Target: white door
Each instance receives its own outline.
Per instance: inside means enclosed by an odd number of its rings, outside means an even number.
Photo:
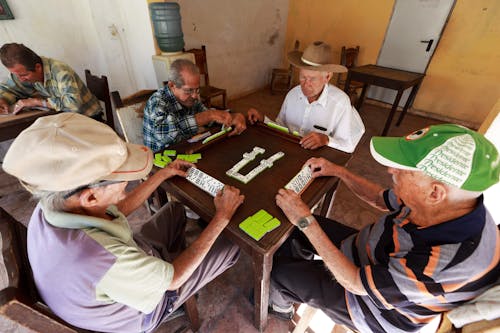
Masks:
[[[377,61],[377,65],[420,73],[425,73],[428,64],[456,0],[396,0],[395,3],[390,23]],[[374,86],[371,86],[367,93],[368,97],[388,103],[393,104],[397,92],[393,90]],[[407,89],[402,96],[399,106],[404,106],[411,89]]]

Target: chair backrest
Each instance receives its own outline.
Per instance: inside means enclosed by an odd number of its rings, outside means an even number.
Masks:
[[[106,76],[99,77],[91,74],[90,70],[86,69],[85,71],[86,81],[87,86],[91,92],[96,98],[104,103],[105,107],[105,112],[106,122],[111,128],[115,129],[114,120],[109,89],[108,81]]]
[[[118,91],[113,91],[111,94],[116,110],[117,115],[120,126],[126,141],[132,143],[143,145],[143,110],[146,103],[149,98],[156,90],[143,90],[139,92],[127,97],[122,100]]]
[[[341,50],[341,59],[340,64],[348,68],[348,69],[352,67],[356,66],[358,56],[360,47],[358,46],[351,48],[346,48],[344,45]]]
[[[89,331],[76,328],[66,323],[54,314],[50,310],[43,302],[39,295],[35,285],[31,268],[28,259],[26,242],[27,236],[27,230],[25,226],[16,220],[2,208],[0,207],[0,246],[1,255],[5,269],[9,278],[6,288],[0,290],[0,314],[1,320],[7,320],[12,324],[23,328],[22,331],[38,332],[73,333],[80,332],[85,333]]]
[[[293,51],[298,51],[300,44],[299,40],[295,40],[294,47]],[[289,67],[290,72],[294,71],[293,70],[293,66],[291,63]]]
[[[208,86],[210,85],[209,80],[208,67],[206,53],[206,49],[205,45],[202,45],[200,49],[193,48],[186,51],[185,52],[193,53],[195,58],[195,62],[200,71],[200,76],[202,76],[204,80],[204,86]]]

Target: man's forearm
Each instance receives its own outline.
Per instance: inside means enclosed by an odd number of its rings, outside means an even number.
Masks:
[[[382,195],[384,188],[379,185],[351,172],[347,168],[343,168],[343,171],[338,175],[346,186],[357,196],[364,201],[374,207],[380,210],[386,211],[387,209]]]
[[[218,216],[216,215],[196,240],[173,261],[174,271],[174,275],[173,279],[168,287],[168,290],[176,290],[181,287],[199,266],[223,230],[227,223],[221,223]]]
[[[137,187],[127,194],[126,198],[120,201],[117,205],[118,209],[126,216],[134,211],[144,203],[147,199],[158,187],[165,179],[165,177],[163,177],[157,172],[150,176],[147,180],[140,183]]]

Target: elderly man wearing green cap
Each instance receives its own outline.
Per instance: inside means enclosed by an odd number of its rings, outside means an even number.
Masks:
[[[500,270],[500,238],[498,229],[483,203],[482,192],[499,181],[499,154],[494,145],[478,133],[457,125],[446,124],[427,127],[404,137],[374,137],[371,141],[371,153],[378,162],[386,166],[393,179],[393,188],[385,190],[380,186],[324,159],[312,158],[305,163],[313,170],[313,177],[337,176],[361,199],[382,211],[389,211],[380,220],[357,231],[334,221],[312,215],[310,210],[294,191],[281,189],[276,197],[277,204],[298,228],[277,252],[272,273],[270,300],[270,312],[286,318],[292,314],[292,303],[306,303],[322,310],[337,323],[345,325],[359,332],[416,332],[438,315],[478,296],[498,279]],[[313,260],[314,254],[319,254],[323,260]]]
[[[347,67],[335,64],[332,58],[333,54],[330,45],[320,41],[316,41],[308,46],[303,52],[295,51],[288,53],[288,59],[291,64],[299,69],[299,78],[300,84],[288,92],[276,121],[279,125],[285,126],[288,130],[301,136],[300,145],[306,149],[316,149],[326,145],[349,153],[353,152],[365,131],[363,123],[358,113],[352,105],[348,96],[343,91],[329,83],[333,73],[342,73],[347,72]],[[251,125],[257,121],[268,123],[272,121],[268,118],[264,117],[258,110],[251,108],[246,114]]]
[[[219,235],[244,199],[236,188],[227,186],[215,196],[214,203],[216,212],[212,220],[196,240],[186,248],[184,232],[186,221],[182,205],[170,203],[143,224],[141,233],[133,235],[126,216],[137,209],[164,180],[176,176],[184,177],[191,163],[178,160],[155,173],[129,193],[125,192],[127,182],[143,178],[149,174],[153,160],[151,151],[143,146],[124,143],[110,127],[75,112],[40,118],[17,137],[8,151],[3,164],[4,170],[18,178],[40,201],[33,214],[28,227],[28,254],[37,288],[43,300],[53,312],[74,326],[99,332],[152,332],[192,295],[203,286],[235,263],[239,255],[239,248]]]

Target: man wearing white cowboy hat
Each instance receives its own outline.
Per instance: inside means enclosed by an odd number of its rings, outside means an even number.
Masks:
[[[55,314],[74,326],[98,332],[152,332],[193,294],[236,262],[239,255],[239,248],[220,235],[244,199],[236,188],[227,186],[215,196],[214,203],[216,212],[212,220],[195,241],[186,248],[184,231],[186,222],[183,206],[172,202],[162,207],[159,212],[143,223],[140,234],[133,234],[126,217],[140,206],[153,191],[166,179],[176,176],[186,177],[185,170],[193,164],[178,160],[159,170],[129,193],[124,192],[128,181],[140,179],[150,174],[153,159],[151,151],[144,146],[125,143],[110,127],[74,112],[40,118],[15,139],[6,155],[3,165],[5,171],[19,179],[40,201],[32,215],[28,228],[28,254],[37,288],[43,300]]]
[[[354,151],[365,130],[363,123],[355,108],[351,106],[350,99],[343,91],[329,83],[333,73],[340,73],[348,71],[346,67],[333,63],[331,47],[323,42],[317,41],[307,47],[304,52],[296,51],[288,53],[288,61],[300,70],[299,75],[300,85],[295,87],[287,94],[276,121],[277,123],[286,127],[290,130],[298,132],[302,137],[300,143],[304,149],[316,149],[326,145],[350,153]],[[269,122],[268,118],[263,116],[255,109],[250,109],[247,116],[250,123],[258,121]]]
[[[280,188],[275,201],[291,222],[298,227],[276,253],[272,269],[270,295],[271,312],[287,319],[293,312],[293,302],[306,303],[322,310],[337,323],[345,325],[358,332],[416,332],[441,313],[452,309],[480,295],[497,281],[500,273],[500,233],[493,219],[484,206],[482,192],[499,182],[500,158],[496,147],[480,134],[461,126],[449,124],[431,126],[402,137],[372,137],[371,152],[376,161],[387,167],[393,179],[392,189],[387,189],[322,158],[312,158],[305,163],[313,170],[313,177],[336,176],[355,194],[370,205],[388,213],[374,223],[358,231],[334,221],[311,215],[310,209],[295,192]],[[314,260],[314,254],[319,254],[322,260]]]

